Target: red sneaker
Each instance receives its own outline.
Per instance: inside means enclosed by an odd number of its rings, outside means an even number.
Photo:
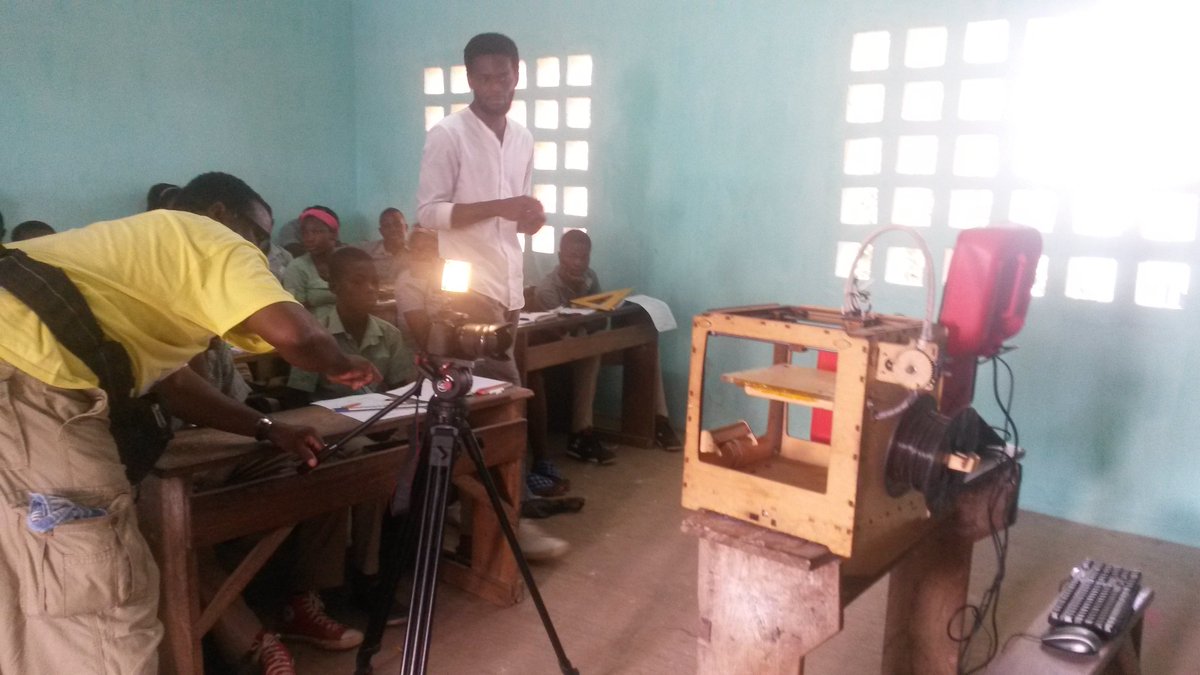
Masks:
[[[362,632],[344,625],[324,613],[324,607],[316,592],[308,592],[292,596],[284,609],[281,634],[284,638],[304,641],[323,649],[332,650],[347,650],[356,647],[362,643],[364,637]]]
[[[250,649],[251,659],[258,664],[262,675],[296,675],[295,665],[292,656],[276,635],[264,632],[259,633]]]

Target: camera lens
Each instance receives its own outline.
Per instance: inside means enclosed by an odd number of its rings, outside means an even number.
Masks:
[[[457,338],[460,353],[473,359],[484,358],[499,360],[507,359],[507,353],[513,342],[511,327],[507,324],[464,324],[459,327]]]

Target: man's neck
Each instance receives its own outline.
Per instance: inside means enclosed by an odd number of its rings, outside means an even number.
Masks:
[[[383,239],[383,245],[386,251],[394,256],[402,254],[407,250],[402,240],[388,242],[390,241],[386,239]]]
[[[502,143],[507,123],[507,115],[491,115],[481,110],[479,106],[474,101],[469,106],[472,113],[490,129]]]
[[[357,314],[349,313],[340,307],[337,308],[339,317],[346,332],[354,338],[355,343],[361,345],[365,334],[369,319],[369,315],[365,314]]]

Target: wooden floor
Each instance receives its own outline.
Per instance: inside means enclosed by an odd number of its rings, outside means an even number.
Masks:
[[[583,465],[563,456],[559,464],[572,480],[574,494],[588,499],[583,512],[537,521],[548,530],[571,541],[572,551],[560,560],[534,567],[538,583],[572,663],[584,674],[681,674],[695,672],[696,595],[696,541],[678,530],[684,511],[679,505],[682,456],[654,450],[618,448],[618,463],[605,467]],[[1000,640],[1013,639],[1042,613],[1071,567],[1086,556],[1140,569],[1157,595],[1145,621],[1143,672],[1151,674],[1198,673],[1200,655],[1200,549],[1085,526],[1024,511],[1012,532],[1007,571],[999,606]],[[560,671],[531,601],[500,610],[443,584],[439,591],[429,672],[443,674],[552,674]],[[808,657],[806,673],[858,674],[879,672],[886,579],[867,592],[845,611],[843,632]],[[298,646],[293,649],[301,674],[353,673],[354,651],[334,655]],[[398,673],[403,627],[390,629],[375,661],[377,674]],[[990,581],[996,565],[991,545],[983,541],[976,547],[972,602]]]

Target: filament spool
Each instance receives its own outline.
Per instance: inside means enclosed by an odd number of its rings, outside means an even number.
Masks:
[[[894,432],[887,453],[885,468],[885,483],[889,496],[900,497],[912,488],[923,494],[929,511],[936,515],[945,511],[963,481],[964,475],[947,467],[947,457],[958,452],[975,452],[980,446],[980,429],[985,423],[972,408],[964,408],[952,417],[941,414],[933,397],[923,394],[904,413]]]

